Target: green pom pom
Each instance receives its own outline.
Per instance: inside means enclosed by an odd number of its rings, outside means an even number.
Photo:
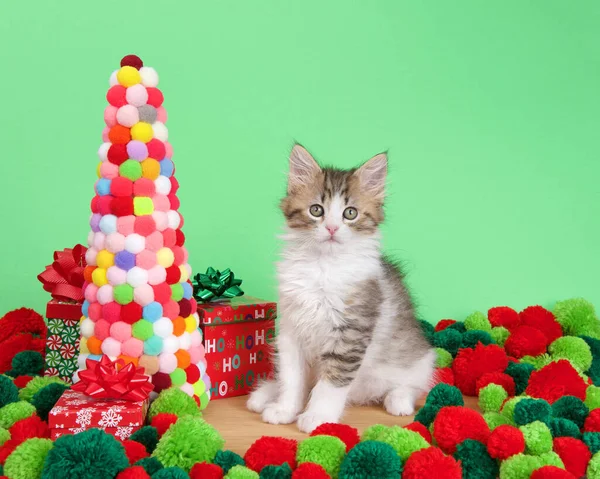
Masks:
[[[222,449],[225,442],[218,432],[201,418],[193,416],[184,416],[179,418],[175,424],[171,425],[161,438],[153,454],[165,467],[178,466],[188,472],[196,462],[213,462],[218,451]]]
[[[600,408],[600,387],[595,386],[591,385],[586,389],[586,393],[585,404],[590,411]]]
[[[482,415],[488,426],[492,431],[501,425],[513,425],[513,423],[509,418],[502,414],[494,412],[487,412]]]
[[[583,441],[586,445],[592,454],[593,455],[600,451],[600,432],[584,432],[583,435]]]
[[[565,336],[588,336],[596,339],[600,339],[600,324],[594,310],[594,306],[589,302],[583,299],[577,298],[559,302],[555,305],[554,312],[556,319],[561,326]]]
[[[577,337],[565,336],[557,339],[551,343],[548,349],[553,361],[554,360],[567,359],[578,370],[582,372],[586,371],[592,366],[592,353],[590,348],[586,341]]]
[[[579,427],[582,428],[585,421],[589,413],[588,407],[579,398],[572,396],[563,396],[553,403],[552,410],[554,417],[559,417],[571,420]]]
[[[516,404],[513,411],[513,419],[516,425],[525,425],[537,421],[547,424],[552,416],[552,408],[548,402],[542,399],[524,398]]]
[[[65,382],[56,377],[43,376],[41,377],[35,377],[28,382],[26,386],[19,391],[19,398],[24,401],[30,402],[35,394],[43,388],[51,384],[60,384],[65,385],[69,387],[69,385]]]
[[[396,479],[400,477],[402,469],[402,463],[395,451],[394,448],[387,444],[375,441],[366,441],[358,444],[350,450],[344,459],[340,468],[339,479],[358,479],[365,478]]]
[[[0,408],[10,403],[16,402],[19,400],[18,389],[10,378],[4,375],[0,375]]]
[[[552,451],[553,443],[552,435],[549,428],[542,421],[536,421],[519,427],[524,436],[526,447],[525,453],[533,455],[540,455]]]
[[[13,358],[11,363],[12,369],[7,374],[13,377],[21,376],[22,375],[35,376],[39,375],[43,372],[44,364],[44,358],[38,351],[23,351],[16,354]]]
[[[539,457],[519,453],[501,462],[499,478],[502,479],[526,479],[530,477],[534,471],[542,466],[542,461]]]
[[[478,441],[470,439],[468,439],[457,445],[454,457],[461,462],[463,477],[471,479],[496,479],[499,471],[498,464],[488,453],[485,445]]]
[[[501,327],[494,327],[491,331],[491,336],[495,343],[502,347],[504,347],[504,345],[510,334],[510,333],[507,328]]]
[[[144,426],[133,433],[129,438],[129,439],[140,443],[144,445],[146,450],[151,455],[155,449],[157,445],[159,440],[159,436],[156,428],[149,426]]]
[[[470,330],[478,330],[482,331],[491,332],[492,327],[486,315],[480,312],[475,312],[468,316],[464,321],[465,328],[469,331]]]
[[[242,457],[235,453],[231,451],[225,451],[219,450],[216,455],[213,462],[218,465],[222,468],[225,474],[233,467],[237,465],[245,466],[245,462]]]
[[[418,320],[424,335],[429,343],[433,345],[434,342],[433,339],[435,331],[434,326],[430,323],[426,321],[422,320]]]
[[[54,446],[46,456],[41,479],[72,479],[89,478],[106,479],[115,477],[119,472],[128,467],[129,463],[123,446],[117,439],[101,430],[93,428],[74,435],[65,435],[60,437],[54,442]]]
[[[153,475],[152,474],[152,479],[189,479],[189,475],[182,469],[173,465],[172,467],[169,467],[161,469]]]
[[[25,401],[19,401],[8,404],[0,409],[0,427],[8,429],[18,421],[30,417],[35,414],[36,410],[34,406]]]
[[[515,396],[506,401],[502,407],[501,413],[509,419],[514,424],[514,410],[517,404],[521,401],[528,398],[521,396]]]
[[[453,329],[447,328],[443,330],[435,333],[433,337],[433,343],[435,347],[442,348],[446,350],[452,354],[452,357],[456,355],[461,345],[462,341],[462,335],[457,331]]]
[[[443,368],[451,366],[453,359],[452,355],[446,350],[442,348],[435,348],[437,354],[436,367],[441,368]]]
[[[530,375],[535,369],[532,365],[521,363],[517,363],[509,362],[509,364],[505,371],[505,373],[512,377],[515,383],[515,393],[518,395],[522,394],[525,390],[528,384]]]
[[[292,471],[290,467],[286,462],[282,465],[278,466],[272,465],[268,465],[263,468],[260,473],[259,477],[262,479],[290,479],[292,476]]]
[[[153,402],[150,407],[148,414],[149,419],[152,420],[157,415],[161,413],[168,413],[177,415],[178,417],[187,416],[193,416],[200,417],[202,414],[193,398],[179,388],[169,388],[162,391]]]
[[[25,441],[18,446],[8,457],[4,465],[4,474],[12,479],[32,479],[41,477],[43,467],[46,457],[53,446],[53,442],[49,439],[37,438],[32,438]]]
[[[462,339],[461,348],[475,348],[478,343],[485,345],[493,344],[494,342],[491,336],[488,332],[479,330],[471,330],[462,335]]]
[[[147,474],[151,476],[155,473],[163,468],[163,466],[157,458],[153,457],[146,457],[137,461],[134,465],[143,467]]]
[[[547,354],[545,353],[538,356],[525,356],[521,358],[521,362],[525,364],[529,364],[533,366],[535,370],[539,370],[546,366],[552,362],[552,358]]]
[[[11,438],[11,434],[10,433],[7,429],[3,428],[0,427],[0,447],[7,441]]]
[[[224,479],[259,479],[259,474],[251,470],[244,466],[237,465],[232,468],[226,476],[224,476]]]
[[[346,454],[346,445],[337,437],[323,435],[310,437],[299,443],[297,453],[297,461],[299,465],[306,462],[312,462],[321,465],[332,478],[337,478],[343,458]]]
[[[457,322],[456,322],[447,327],[446,329],[450,329],[454,330],[458,332],[462,335],[462,334],[466,333],[467,330],[463,322],[459,321]]]
[[[576,424],[572,421],[568,419],[562,418],[552,418],[548,423],[551,433],[554,438],[559,437],[572,437],[577,439],[581,438],[581,434],[580,430]]]
[[[426,404],[419,410],[415,416],[415,421],[419,422],[428,428],[433,422],[439,411],[439,408],[431,405]]]
[[[592,457],[589,463],[588,462],[588,467],[586,473],[586,479],[600,479],[600,452],[596,452]]]
[[[47,421],[49,413],[65,390],[70,388],[65,384],[53,383],[44,387],[34,394],[31,400],[31,402],[36,409],[37,414],[43,421]]]
[[[364,430],[363,435],[362,433],[360,441],[378,441],[383,435],[387,434],[389,427],[381,424],[376,424],[371,426]]]
[[[499,412],[504,402],[508,397],[508,394],[502,386],[491,383],[479,390],[479,398],[478,403],[482,412]]]
[[[443,383],[439,383],[431,389],[426,399],[426,404],[432,406],[439,408],[446,406],[464,406],[464,399],[460,390],[453,386]]]
[[[538,456],[540,457],[543,466],[555,466],[563,469],[565,468],[564,464],[562,460],[558,455],[558,454],[553,451],[549,451]]]
[[[413,431],[397,426],[393,426],[385,429],[377,429],[377,433],[369,432],[369,440],[376,441],[390,445],[396,452],[402,461],[406,461],[410,455],[419,450],[430,447],[430,444],[419,434]]]

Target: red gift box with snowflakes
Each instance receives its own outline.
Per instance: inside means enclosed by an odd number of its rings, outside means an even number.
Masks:
[[[96,399],[79,392],[71,390],[66,390],[49,413],[48,420],[52,440],[67,434],[75,434],[93,428],[101,429],[121,440],[127,439],[131,434],[141,428],[144,424],[148,408],[149,400],[139,401],[133,401],[121,399]]]
[[[200,325],[203,333],[208,375],[211,379],[211,400],[248,394],[257,380],[272,377],[273,367],[271,359],[275,333],[275,322],[277,315],[277,307],[276,303],[245,295],[224,300],[198,305],[198,311],[200,318]]]

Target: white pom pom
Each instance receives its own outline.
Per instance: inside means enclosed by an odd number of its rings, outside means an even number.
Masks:
[[[92,320],[86,317],[81,323],[80,327],[82,336],[85,338],[89,338],[93,336],[94,332],[95,324]]]
[[[148,272],[141,268],[136,266],[130,269],[127,273],[127,283],[133,287],[137,287],[148,283]]]
[[[168,140],[168,128],[163,123],[156,121],[158,122],[156,122],[152,124],[153,134],[154,138],[156,138],[163,142],[167,142]]]
[[[155,181],[155,187],[156,193],[160,194],[161,195],[165,195],[165,196],[169,194],[171,190],[171,182],[168,177],[164,176],[165,175],[160,175]]]
[[[117,216],[110,214],[101,217],[99,224],[99,227],[102,232],[107,235],[117,232]]]
[[[77,362],[78,368],[83,369],[85,369],[86,363],[86,361],[89,355],[88,353],[80,353],[78,357]]]
[[[177,337],[171,334],[171,335],[163,339],[163,348],[161,352],[161,353],[174,354],[179,348],[180,350],[179,340]]]
[[[197,347],[201,345],[202,343],[202,334],[201,336],[200,330],[196,330],[191,333],[191,346],[193,347]]]
[[[107,142],[105,142],[99,147],[98,151],[98,155],[101,161],[105,162],[109,160],[108,159],[107,155],[108,151],[111,146],[111,143]]]
[[[92,246],[93,247],[88,248],[86,252],[85,257],[87,265],[92,266],[97,266],[97,262],[96,259],[98,251]]]
[[[127,236],[125,240],[125,250],[133,254],[137,254],[144,250],[145,246],[145,238],[138,234],[134,233]]]
[[[110,266],[107,271],[107,278],[110,283],[115,286],[127,283],[126,282],[127,276],[125,271],[121,269],[117,266]]]
[[[191,346],[191,336],[189,332],[185,332],[179,337],[180,345],[180,349],[187,350],[189,350]]]
[[[153,323],[153,327],[154,333],[158,336],[162,338],[167,338],[172,336],[173,330],[173,323],[169,318],[163,317]]]
[[[88,233],[87,241],[88,247],[91,247],[93,245],[95,234],[93,231],[90,231],[89,235]]]
[[[143,66],[139,71],[141,78],[142,85],[146,87],[157,87],[159,80],[158,74],[154,68]]]
[[[109,80],[109,84],[111,87],[119,84],[117,77],[117,74],[118,70],[115,70],[110,76]]]
[[[180,222],[180,217],[178,212],[173,210],[171,210],[167,212],[168,223],[168,227],[176,230],[179,226]]]

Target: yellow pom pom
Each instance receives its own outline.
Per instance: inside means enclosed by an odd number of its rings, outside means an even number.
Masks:
[[[123,66],[117,73],[117,79],[120,84],[125,87],[129,87],[141,82],[141,77],[139,72],[136,68],[129,66]]]
[[[196,394],[199,398],[205,391],[205,385],[203,380],[198,380],[193,386],[195,396]]]
[[[94,284],[98,287],[108,284],[107,275],[107,269],[99,267],[92,272],[92,279]]]
[[[100,169],[102,164],[102,162],[99,162],[97,166],[97,168],[96,173],[98,178],[101,178],[101,173]]]
[[[181,265],[180,267],[179,265],[180,273],[180,282],[186,282],[189,278],[189,276],[187,268],[183,265]]]
[[[160,163],[156,160],[151,158],[147,158],[141,162],[142,169],[142,173],[143,177],[148,179],[155,180],[160,176]]]
[[[130,133],[133,140],[142,141],[140,142],[148,143],[153,137],[153,132],[151,124],[144,122],[138,122],[131,128]]]
[[[195,318],[191,315],[185,318],[184,317],[185,325],[185,331],[191,333],[195,331],[197,327],[196,324]]]
[[[148,197],[135,197],[133,201],[134,201],[134,215],[136,216],[151,215],[154,210],[154,206],[152,200],[152,198]]]
[[[96,259],[98,267],[106,269],[114,265],[114,254],[106,250],[101,250],[97,255]]]
[[[89,354],[89,350],[87,346],[87,338],[83,337],[81,337],[80,340],[80,353],[87,354]]]
[[[157,253],[157,263],[161,266],[165,268],[169,267],[173,264],[174,260],[174,255],[171,249],[165,247],[160,249]]]

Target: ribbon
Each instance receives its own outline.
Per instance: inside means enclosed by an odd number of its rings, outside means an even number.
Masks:
[[[79,381],[72,385],[72,389],[85,394],[93,398],[100,399],[104,398],[137,401],[144,401],[155,387],[149,381],[149,377],[144,374],[144,368],[137,367],[132,363],[125,364],[123,360],[119,359],[113,362],[104,354],[99,361],[86,358],[86,369],[78,372]]]
[[[205,274],[200,273],[194,276],[192,284],[194,292],[194,298],[200,302],[207,302],[214,301],[225,298],[231,298],[245,294],[240,287],[242,280],[234,278],[234,273],[228,268],[222,272],[209,267]]]
[[[54,300],[82,302],[84,298],[83,290],[84,278],[83,272],[86,265],[85,256],[87,248],[81,244],[77,244],[74,248],[68,248],[61,251],[55,251],[54,256],[54,262],[50,265],[46,266],[45,271],[37,276],[38,280],[43,283],[43,289],[51,294]]]

